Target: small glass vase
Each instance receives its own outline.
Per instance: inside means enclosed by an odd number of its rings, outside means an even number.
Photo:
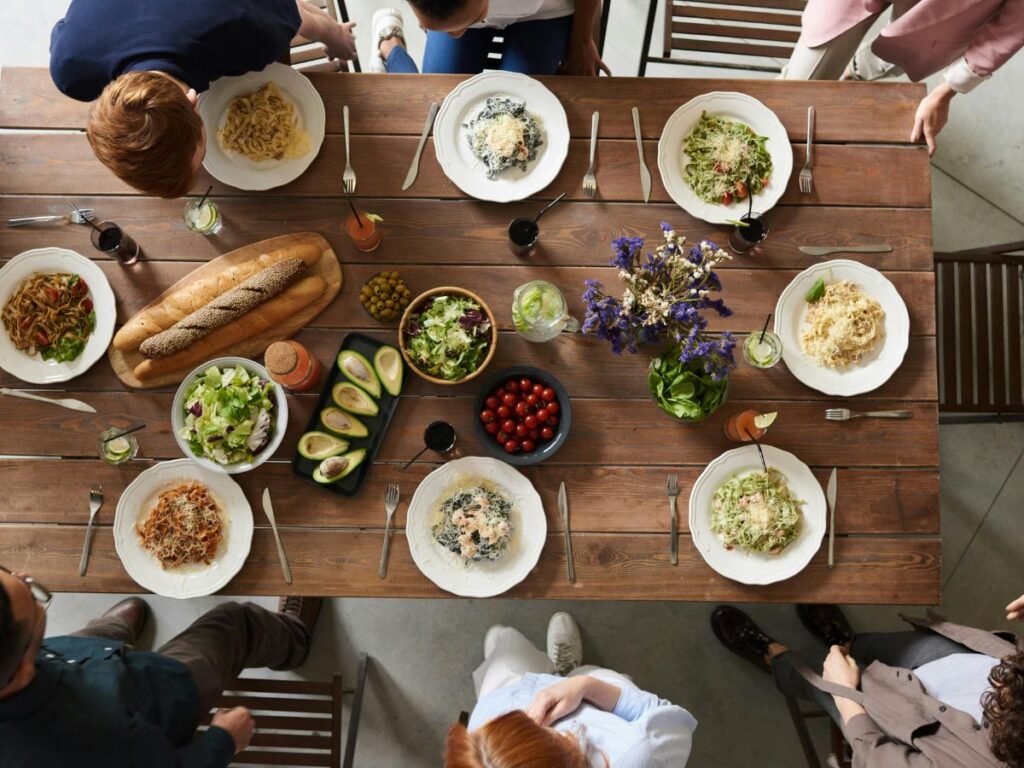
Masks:
[[[656,387],[659,377],[664,382],[664,377],[658,375],[659,367],[665,365],[676,366],[679,354],[678,348],[670,348],[652,358],[648,370],[648,388],[653,402],[666,414],[680,421],[695,423],[703,421],[719,409],[727,401],[731,382],[728,376],[722,381],[714,383],[713,388],[721,391],[716,404],[709,410],[703,410],[697,415],[688,415],[675,412],[660,401]],[[698,401],[702,401],[711,387],[701,381],[706,378],[703,368],[703,363],[698,361],[685,364],[681,373],[693,373],[699,380],[692,383],[697,386],[690,399]]]

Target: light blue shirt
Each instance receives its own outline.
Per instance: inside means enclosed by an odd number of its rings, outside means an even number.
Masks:
[[[999,664],[998,660],[986,655],[975,653],[955,653],[918,667],[915,673],[929,695],[949,706],[970,714],[977,722],[981,722],[983,710],[981,704],[982,695],[989,689],[988,677],[993,667]]]
[[[583,735],[586,744],[595,752],[604,753],[613,768],[684,768],[692,748],[692,734],[698,723],[688,711],[639,688],[627,681],[616,681],[614,685],[621,688],[621,694],[613,712],[607,712],[585,703],[570,716],[558,721],[555,730]],[[479,699],[470,719],[469,730],[475,730],[489,721],[510,711],[528,709],[537,692],[563,681],[563,677],[532,673],[526,675],[516,684],[495,690]],[[593,764],[604,765],[600,759]]]

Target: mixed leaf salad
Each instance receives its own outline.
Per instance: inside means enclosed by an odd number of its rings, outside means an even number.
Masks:
[[[474,373],[485,360],[491,336],[491,321],[478,303],[466,297],[460,296],[439,295],[426,300],[410,319],[405,329],[407,349],[417,368],[431,376],[450,381],[456,381]]]
[[[728,377],[716,381],[711,374],[705,371],[703,361],[681,362],[677,354],[669,353],[652,359],[648,374],[648,386],[656,402],[663,411],[679,419],[692,420],[703,419],[712,413],[724,402],[728,386]]]
[[[222,369],[212,366],[196,378],[187,389],[184,400],[185,421],[179,436],[187,442],[194,455],[227,465],[251,461],[270,441],[275,421],[274,383],[254,375],[241,366]]]

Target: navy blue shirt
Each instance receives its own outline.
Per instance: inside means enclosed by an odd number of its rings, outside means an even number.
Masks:
[[[301,22],[295,0],[73,0],[64,19],[57,22],[51,34],[50,71],[55,84],[66,95],[85,102],[97,98],[105,86],[125,72],[154,70],[171,74],[199,92],[206,90],[210,82],[222,76],[234,76],[260,70],[284,55]]]
[[[195,739],[199,712],[198,690],[184,664],[156,653],[127,651],[120,642],[94,638],[59,637],[47,639],[36,661],[36,675],[26,688],[0,702],[0,766],[7,768],[221,768],[228,765],[234,754],[234,740],[224,729],[213,727]]]

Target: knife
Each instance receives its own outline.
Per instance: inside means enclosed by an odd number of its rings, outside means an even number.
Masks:
[[[278,554],[285,582],[289,584],[293,583],[287,558],[284,551],[279,535],[272,506],[269,492],[269,488],[265,488],[262,496],[263,509],[270,523],[275,540]]]
[[[97,413],[95,408],[79,400],[69,398],[57,399],[44,397],[23,391],[6,388],[0,388],[0,394],[57,405],[69,409],[89,413]]]
[[[566,550],[568,579],[570,583],[575,583],[575,575],[572,549],[568,515],[568,507],[566,489],[564,481],[561,482],[558,497],[558,504],[564,531]]]
[[[435,102],[431,104],[420,138],[419,143],[410,167],[402,187],[403,191],[411,187],[415,181],[418,173],[421,154],[434,122],[439,108],[439,103]]]
[[[639,111],[637,107],[632,107],[632,114],[638,151],[641,182],[644,202],[648,204],[650,196],[652,180],[651,175],[645,163],[641,133],[639,119]]]
[[[828,482],[826,494],[830,515],[829,525],[828,548],[827,564],[830,569],[834,567],[834,548],[835,526],[835,515],[837,484],[837,469],[833,468]]]
[[[893,250],[892,246],[887,244],[874,244],[870,245],[850,246],[799,246],[799,250],[803,253],[814,256],[823,256],[838,253],[887,253]]]

